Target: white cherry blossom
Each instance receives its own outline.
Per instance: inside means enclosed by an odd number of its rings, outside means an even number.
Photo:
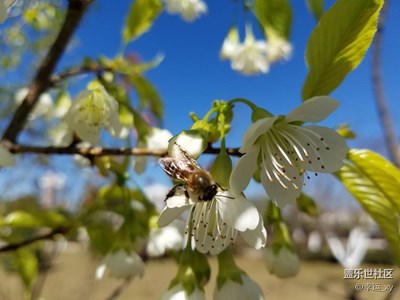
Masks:
[[[214,291],[214,295],[213,300],[223,300],[227,299],[234,300],[240,300],[244,299],[249,300],[263,300],[264,296],[262,290],[259,285],[248,276],[244,272],[240,278],[242,283],[232,280],[228,280],[224,282],[222,286]]]
[[[296,253],[284,246],[281,246],[276,254],[273,248],[267,248],[265,257],[268,270],[275,275],[280,278],[284,278],[296,275],[298,273],[300,261],[298,256]]]
[[[147,254],[151,257],[157,257],[161,256],[165,254],[167,250],[178,250],[182,249],[183,241],[184,227],[184,223],[179,220],[174,220],[172,223],[162,228],[154,229],[156,228],[151,228],[149,238],[146,249]]]
[[[192,22],[196,19],[200,17],[200,15],[207,13],[207,5],[204,1],[200,0],[164,0],[166,7],[166,12],[173,14],[179,14],[184,20],[188,22]]]
[[[150,149],[167,149],[169,141],[172,137],[171,132],[165,129],[161,129],[159,128],[153,127],[145,138],[145,141],[139,141],[138,147]],[[137,156],[134,161],[134,168],[137,173],[142,173],[145,169],[147,160],[146,156]]]
[[[282,38],[277,37],[268,40],[268,50],[267,57],[269,62],[272,63],[281,60],[288,60],[290,57],[292,53],[293,49],[292,45],[286,40]]]
[[[66,115],[65,120],[69,127],[84,141],[86,141],[93,145],[99,142],[100,138],[100,131],[102,127],[106,128],[113,136],[120,137],[124,130],[124,129],[119,120],[118,109],[118,102],[113,97],[108,94],[102,85],[98,84],[94,84],[87,89],[79,93]]]
[[[234,27],[231,27],[228,33],[228,34],[224,40],[220,52],[220,58],[223,60],[229,59],[233,59],[237,53],[239,48],[239,43],[240,41],[238,29],[236,26],[232,26]]]
[[[117,278],[126,278],[139,275],[141,278],[144,273],[144,263],[138,254],[134,252],[128,253],[125,250],[121,249],[116,252],[108,254],[102,261],[101,265],[97,268],[96,273],[96,279],[101,279],[104,275],[106,269],[111,276]]]
[[[203,253],[209,252],[212,254],[217,254],[224,250],[227,246],[234,242],[238,232],[250,246],[258,249],[264,246],[266,241],[266,231],[263,225],[263,221],[256,207],[248,200],[240,195],[234,195],[228,191],[219,192],[211,201],[198,201],[197,196],[189,192],[190,197],[186,198],[183,187],[178,187],[175,191],[175,195],[166,200],[166,206],[159,216],[158,227],[164,227],[180,216],[185,211],[190,209],[190,216],[187,222],[187,235],[191,230],[191,237],[194,241],[196,249]]]
[[[368,236],[367,232],[358,227],[356,227],[350,231],[346,246],[335,234],[331,233],[328,234],[327,241],[333,255],[343,267],[348,268],[357,268],[361,263],[368,249],[369,244],[370,240]]]
[[[245,37],[244,42],[238,45],[232,56],[231,61],[231,68],[241,73],[247,75],[254,75],[262,73],[267,73],[269,70],[269,63],[267,55],[268,53],[268,43],[264,40],[255,40],[251,25],[248,23],[246,26],[246,33]]]
[[[176,285],[167,290],[161,297],[160,299],[163,300],[205,300],[205,292],[196,287],[194,288],[193,292],[189,295],[181,283],[180,283]]]
[[[27,118],[31,121],[43,116],[45,116],[50,113],[54,106],[52,98],[50,94],[48,93],[42,93],[39,97],[39,98],[35,106]],[[23,87],[16,91],[14,98],[16,105],[20,105],[28,94],[29,90],[27,87]]]
[[[318,96],[308,100],[292,111],[286,116],[275,116],[262,118],[250,125],[245,134],[240,152],[245,154],[239,160],[230,177],[230,187],[234,194],[240,193],[245,189],[256,170],[260,167],[260,180],[269,197],[281,208],[288,203],[293,203],[300,194],[304,183],[303,175],[306,171],[315,172],[333,172],[339,170],[342,166],[348,150],[344,139],[332,129],[313,125],[303,126],[302,124],[308,122],[315,123],[324,119],[337,108],[339,102],[327,96]]]

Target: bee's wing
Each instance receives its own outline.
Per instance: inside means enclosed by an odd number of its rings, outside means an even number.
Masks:
[[[195,168],[202,169],[200,165],[198,164],[197,160],[192,157],[186,150],[182,148],[179,144],[175,143],[174,146],[173,145],[175,151],[174,152],[175,159],[176,159],[194,167]]]
[[[159,163],[164,171],[171,177],[179,180],[186,181],[186,179],[187,175],[191,173],[195,168],[194,166],[189,163],[185,160],[181,160],[173,158],[159,158]]]

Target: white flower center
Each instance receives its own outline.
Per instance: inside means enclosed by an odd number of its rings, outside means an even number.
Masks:
[[[224,222],[219,214],[217,205],[219,204],[215,197],[212,201],[201,201],[195,204],[193,208],[191,223],[192,231],[191,235],[194,239],[196,246],[200,251],[204,252],[221,249],[225,248],[229,243],[233,243],[238,232]],[[188,234],[188,230],[184,233]]]
[[[266,132],[260,141],[263,145],[261,152],[262,166],[270,182],[277,180],[284,188],[288,188],[287,182],[291,183],[295,189],[301,188],[295,182],[298,178],[298,176],[302,176],[305,170],[304,164],[319,164],[321,170],[325,168],[321,162],[321,158],[319,152],[323,146],[325,150],[330,150],[323,137],[317,133],[304,127],[281,122],[283,123],[274,126],[267,132]],[[290,175],[287,171],[288,166],[292,171]],[[293,167],[297,168],[298,172],[293,172]]]

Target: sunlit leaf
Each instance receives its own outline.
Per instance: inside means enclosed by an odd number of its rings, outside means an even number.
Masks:
[[[372,41],[377,28],[377,23],[379,12],[383,4],[383,0],[338,0],[321,18],[309,39],[306,50],[306,60],[309,70],[308,74],[303,87],[302,96],[304,101],[314,96],[323,95],[327,95],[331,92],[342,82],[349,72],[356,68],[363,58]]]
[[[319,20],[322,15],[324,11],[324,0],[306,0],[306,3],[309,10],[313,15],[317,21]]]
[[[159,118],[161,118],[163,114],[163,104],[159,95],[157,91],[153,85],[145,78],[138,74],[129,76],[130,81],[134,87],[139,97],[141,108],[149,107],[154,114]]]
[[[352,130],[348,124],[341,124],[336,128],[336,132],[342,136],[344,138],[349,139],[353,139],[357,136],[356,135]]]
[[[297,206],[300,211],[305,213],[310,216],[314,217],[318,215],[318,208],[314,200],[314,199],[303,193],[296,199]]]
[[[38,261],[34,251],[29,248],[21,248],[13,252],[13,260],[14,266],[17,272],[23,281],[24,285],[27,290],[31,289],[33,283],[37,275],[38,271]]]
[[[125,44],[137,38],[141,35],[149,30],[152,25],[154,21],[160,13],[162,9],[162,5],[161,0],[135,0],[132,4],[123,29],[123,39]]]
[[[292,13],[290,4],[288,0],[254,0],[254,13],[264,30],[265,34],[268,38],[275,37],[277,36],[288,40],[290,33],[291,29],[292,17]]]
[[[395,256],[397,263],[400,264],[400,249],[399,214],[400,192],[399,171],[391,164],[379,155],[368,150],[356,150],[354,149],[349,152],[348,158],[349,160],[342,169],[335,174],[342,182],[348,191],[355,197],[365,210],[377,223],[388,242]]]
[[[50,227],[56,227],[60,226],[64,224],[66,220],[65,216],[59,213],[51,211],[31,211],[17,210],[19,211],[14,211],[8,214],[4,219],[4,223],[10,226],[17,228],[27,228]]]

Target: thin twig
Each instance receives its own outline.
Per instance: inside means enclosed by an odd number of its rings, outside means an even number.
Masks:
[[[4,252],[13,251],[25,246],[29,245],[35,242],[43,240],[53,239],[56,235],[61,234],[66,234],[69,230],[70,232],[71,228],[63,227],[58,227],[60,228],[56,228],[45,234],[39,235],[19,242],[13,243],[0,247],[0,252]]]
[[[388,148],[389,155],[394,164],[400,167],[400,153],[399,146],[396,140],[396,136],[390,115],[388,106],[386,102],[382,80],[381,67],[381,48],[383,33],[384,23],[386,18],[389,2],[390,1],[386,0],[382,9],[379,20],[378,27],[375,37],[372,55],[372,74],[373,88],[375,96],[375,100],[385,139],[385,142]]]
[[[3,135],[3,139],[15,142],[26,121],[29,114],[37,102],[41,93],[42,93],[49,87],[50,81],[50,77],[54,69],[66,47],[72,36],[79,24],[84,14],[92,0],[69,0],[69,3],[66,16],[64,22],[58,35],[40,66],[31,84],[27,95],[22,103],[15,112],[11,121]]]
[[[105,67],[97,63],[94,62],[89,64],[75,67],[69,68],[63,72],[62,73],[51,76],[50,80],[49,81],[49,87],[56,87],[64,81],[72,77],[88,73],[93,73],[100,74],[107,71],[113,71],[113,69]]]
[[[71,155],[78,154],[87,157],[116,156],[156,156],[158,157],[167,156],[167,150],[165,149],[132,148],[113,148],[91,147],[76,147],[75,145],[67,147],[60,147],[50,146],[46,147],[22,145],[16,144],[7,141],[2,143],[2,147],[7,148],[10,152],[19,154],[24,153],[55,155]],[[234,156],[242,156],[238,148],[227,148],[227,154]],[[209,154],[217,154],[220,152],[220,148],[209,147],[203,152]]]

